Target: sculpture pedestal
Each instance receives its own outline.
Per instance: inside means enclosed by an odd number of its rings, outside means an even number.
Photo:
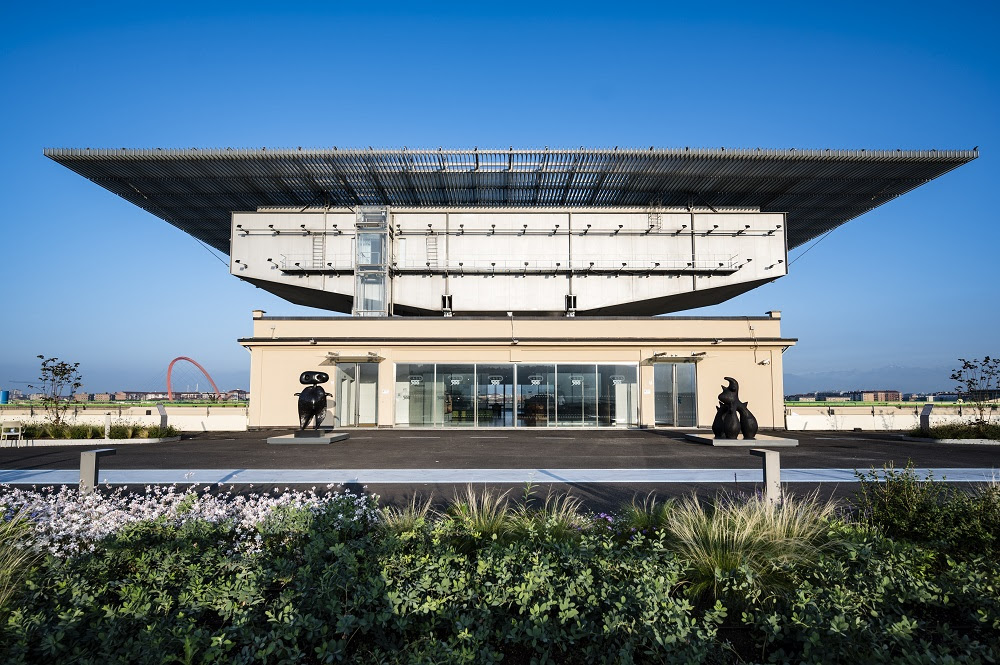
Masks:
[[[267,439],[267,444],[301,444],[326,445],[334,442],[347,440],[351,434],[344,432],[335,432],[331,430],[319,429],[321,430],[300,430],[291,434],[271,437]]]
[[[747,448],[762,447],[798,447],[798,440],[767,435],[758,433],[754,439],[717,439],[711,431],[703,432],[685,433],[685,438],[690,441],[720,447],[743,447]]]

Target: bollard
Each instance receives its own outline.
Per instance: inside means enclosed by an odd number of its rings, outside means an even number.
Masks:
[[[762,449],[750,449],[751,455],[763,458],[763,478],[765,499],[774,506],[781,502],[780,469],[780,457],[777,451]]]
[[[919,423],[920,429],[924,434],[929,434],[930,428],[930,418],[933,408],[933,404],[925,404],[921,411],[919,418]]]
[[[104,449],[98,449],[81,453],[80,474],[80,493],[90,493],[98,485],[99,463],[99,458],[116,454],[115,449],[108,448]]]
[[[165,408],[162,403],[157,403],[156,407],[160,417],[160,427],[164,429],[167,427],[167,413]]]
[[[105,421],[104,436],[105,440],[110,440],[110,433],[112,418],[110,412],[105,414]]]

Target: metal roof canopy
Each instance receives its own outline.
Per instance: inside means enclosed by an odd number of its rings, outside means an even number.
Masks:
[[[287,207],[383,205],[413,207],[464,207],[735,208],[787,213],[788,248],[794,248],[979,156],[978,150],[882,151],[856,150],[668,149],[473,150],[333,149],[46,149],[43,154],[228,255],[231,213],[267,207]]]

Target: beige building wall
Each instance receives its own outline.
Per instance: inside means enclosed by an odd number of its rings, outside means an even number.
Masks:
[[[639,422],[642,427],[654,427],[654,364],[660,362],[694,362],[696,366],[698,427],[711,427],[725,375],[739,380],[741,400],[748,402],[762,429],[784,428],[782,353],[797,340],[780,337],[780,316],[776,311],[764,317],[714,318],[665,317],[609,318],[402,318],[374,319],[343,317],[317,318],[266,317],[255,312],[252,337],[239,340],[251,352],[250,428],[297,426],[297,394],[302,388],[298,381],[299,373],[310,370],[333,372],[331,353],[344,362],[379,358],[377,421],[379,428],[395,425],[395,363],[618,363],[639,365]],[[324,387],[333,392],[333,381]]]

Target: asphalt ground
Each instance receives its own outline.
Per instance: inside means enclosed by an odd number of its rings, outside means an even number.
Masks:
[[[288,430],[185,435],[178,443],[120,445],[95,439],[93,448],[76,446],[0,448],[0,470],[79,469],[81,451],[104,447],[116,448],[116,455],[101,460],[101,470],[156,469],[735,469],[760,468],[760,459],[750,456],[747,448],[718,448],[686,441],[681,430],[365,430],[352,430],[349,441],[327,445],[268,445],[266,438]],[[776,432],[800,441],[798,448],[780,448],[782,469],[880,469],[887,465],[902,467],[909,463],[920,468],[997,468],[1000,478],[1000,446],[911,442],[891,438],[890,434],[851,432]],[[736,482],[728,483],[538,483],[533,490],[536,496],[552,491],[573,493],[591,510],[611,510],[652,493],[660,498],[689,494],[712,495],[720,491],[753,492],[762,489],[759,483]],[[335,489],[378,494],[384,503],[408,503],[413,495],[433,496],[439,504],[465,488],[463,483],[410,483],[339,486]],[[800,494],[817,490],[821,496],[842,499],[851,497],[858,486],[854,483],[788,483],[785,491]],[[310,489],[310,484],[255,485],[233,483],[212,491],[255,492],[289,488]],[[486,484],[491,488],[521,496],[527,489],[522,485]]]

